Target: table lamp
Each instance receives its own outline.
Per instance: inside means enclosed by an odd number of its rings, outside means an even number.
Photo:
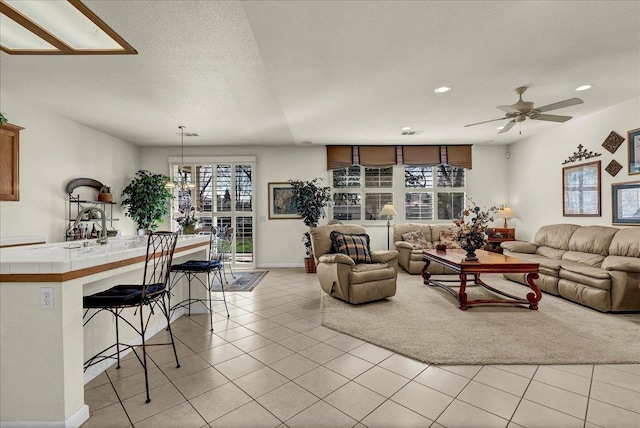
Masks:
[[[390,233],[390,218],[398,214],[397,213],[392,204],[385,204],[383,208],[380,213],[380,216],[386,216],[387,220],[387,237],[388,251],[390,248],[390,241],[389,237]]]
[[[504,206],[504,207],[500,209],[497,215],[498,218],[503,218],[504,220],[504,224],[503,228],[508,228],[508,219],[514,218],[516,217],[512,209],[507,206]]]

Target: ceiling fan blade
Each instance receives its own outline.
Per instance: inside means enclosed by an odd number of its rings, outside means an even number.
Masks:
[[[540,107],[536,108],[537,111],[542,112],[558,109],[583,103],[583,100],[582,100],[578,98],[571,98],[573,99],[569,99],[555,103]]]
[[[503,105],[495,107],[507,113],[520,113],[520,111],[508,105]]]
[[[571,119],[573,117],[571,116],[563,116],[557,115],[543,114],[539,114],[539,115],[531,117],[531,119],[535,120],[539,120],[557,122],[565,122]]]
[[[508,119],[507,117],[503,117],[503,118],[496,119],[480,122],[466,125],[463,127],[468,127],[477,125],[491,122]]]
[[[502,130],[500,130],[498,134],[501,134],[507,132],[515,125],[516,121],[514,120],[513,120],[508,123],[504,127]]]

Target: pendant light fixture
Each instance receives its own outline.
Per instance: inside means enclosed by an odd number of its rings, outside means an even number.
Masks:
[[[191,182],[187,183],[187,175],[184,166],[184,131],[187,127],[183,125],[177,126],[180,130],[181,142],[181,161],[180,166],[178,172],[178,178],[174,178],[168,181],[164,188],[172,189],[175,188],[179,183],[181,190],[195,189],[196,187],[195,183]]]

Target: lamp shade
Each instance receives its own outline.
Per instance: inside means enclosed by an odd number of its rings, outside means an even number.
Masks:
[[[396,215],[397,215],[397,213],[392,204],[385,204],[383,208],[380,213],[380,216],[385,216],[390,217]]]
[[[499,210],[499,211],[497,215],[498,218],[509,219],[514,218],[516,217],[514,213],[511,208],[510,208],[506,206]]]

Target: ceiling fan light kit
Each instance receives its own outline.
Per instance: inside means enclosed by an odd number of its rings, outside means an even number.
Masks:
[[[527,119],[557,122],[561,123],[570,120],[573,116],[566,116],[546,114],[540,114],[549,111],[563,108],[584,103],[580,98],[573,98],[539,107],[536,107],[535,103],[523,100],[522,95],[528,88],[523,86],[515,89],[519,96],[519,100],[514,104],[497,106],[497,108],[505,112],[505,117],[464,125],[467,127],[508,119],[512,120],[500,129],[499,134],[507,132],[517,123],[523,122]]]

